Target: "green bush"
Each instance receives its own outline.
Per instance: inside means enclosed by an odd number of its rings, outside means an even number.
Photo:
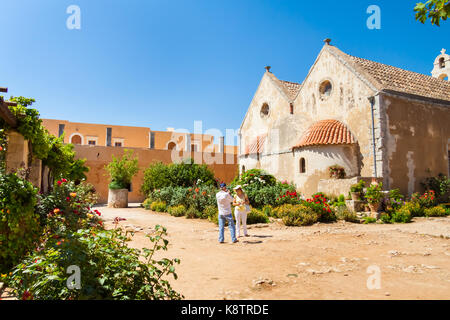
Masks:
[[[129,150],[125,149],[122,157],[118,157],[112,156],[112,161],[104,168],[108,171],[111,183],[109,185],[109,189],[129,189],[132,179],[137,173],[139,170],[138,159],[133,157],[133,150]]]
[[[147,200],[146,198],[142,204],[142,208],[143,207],[147,210],[151,210],[151,205],[153,201],[153,199],[149,198],[147,198]]]
[[[205,165],[199,165],[194,163],[192,159],[188,164],[184,162],[180,163],[164,164],[160,162],[151,164],[145,171],[143,184],[141,188],[142,193],[147,195],[154,190],[169,187],[186,187],[188,188],[195,185],[198,186],[216,186],[216,181],[214,177],[214,173]]]
[[[199,218],[200,220],[203,216],[202,212],[198,211],[195,207],[189,207],[187,210],[185,215],[187,219],[194,219]]]
[[[17,131],[31,144],[31,149],[35,157],[42,160],[42,164],[48,168],[51,175],[57,179],[64,177],[78,182],[86,179],[85,173],[90,170],[85,165],[85,159],[75,159],[75,153],[73,150],[74,146],[71,144],[64,144],[63,140],[64,136],[58,137],[52,136],[42,124],[38,110],[29,107],[36,101],[33,98],[18,97],[11,97],[10,101],[18,103],[16,106],[9,106],[9,109],[17,120],[17,127],[13,129]],[[12,128],[0,117],[0,128],[6,131]]]
[[[378,222],[377,221],[377,219],[376,218],[368,217],[363,217],[364,222],[362,223],[366,224],[370,224]]]
[[[216,224],[218,224],[218,210],[216,206],[208,206],[204,209],[203,213],[203,217],[204,216],[210,221]]]
[[[407,223],[411,222],[412,218],[412,216],[411,212],[408,207],[407,207],[404,206],[399,209],[393,212],[391,216],[391,222],[396,223]]]
[[[185,206],[181,205],[177,205],[179,206],[173,206],[168,208],[168,213],[173,216],[176,217],[180,217],[185,215],[186,211],[186,210]]]
[[[34,247],[40,235],[41,229],[39,216],[34,210],[37,200],[37,190],[28,182],[20,178],[15,174],[0,174],[0,272],[5,272],[15,264],[27,253]]]
[[[152,211],[161,212],[166,212],[167,208],[167,206],[165,202],[155,201],[151,203],[150,208]]]
[[[273,217],[273,207],[270,205],[265,205],[261,210],[265,215],[269,217]]]
[[[360,180],[359,182],[355,184],[350,187],[350,192],[358,193],[362,193],[365,186],[365,182],[364,180]]]
[[[355,212],[350,211],[345,205],[343,206],[341,205],[336,208],[336,216],[337,220],[343,220],[349,222],[355,222],[353,223],[359,222],[359,220]]]
[[[280,183],[276,183],[275,185],[267,186],[262,186],[259,184],[254,184],[242,187],[248,196],[251,206],[257,208],[261,208],[265,206],[265,205],[278,206],[285,204],[299,204],[301,201],[300,196],[296,191],[294,186],[292,185]]]
[[[277,218],[281,218],[283,222],[286,226],[304,226],[311,225],[315,223],[319,220],[319,216],[314,210],[309,207],[305,205],[296,205],[286,204],[281,206],[273,209],[273,211]]]
[[[269,220],[268,216],[261,211],[254,208],[252,208],[250,212],[247,215],[247,224],[249,224],[268,223],[269,221]]]
[[[303,204],[308,207],[315,211],[319,218],[318,218],[320,222],[326,222],[324,223],[336,221],[336,217],[328,202],[328,200],[324,194],[319,192],[314,195],[311,199],[307,199]]]
[[[446,177],[444,174],[440,173],[437,177],[431,177],[426,179],[420,184],[428,191],[433,190],[435,193],[436,199],[438,203],[446,203],[450,202],[450,178]]]
[[[394,210],[400,208],[404,203],[405,198],[404,195],[401,194],[399,189],[393,189],[389,191],[389,203],[390,205]]]
[[[254,187],[260,188],[268,186],[273,186],[276,184],[276,180],[274,176],[269,174],[265,171],[260,169],[252,169],[248,170],[241,175],[238,180],[234,180],[231,184],[233,187],[239,184],[244,188],[249,186]]]
[[[366,190],[365,196],[364,196],[368,203],[375,204],[375,203],[379,203],[383,197],[382,188],[382,184],[381,182],[377,184],[371,184]]]
[[[421,208],[425,209],[426,208],[431,208],[437,205],[437,201],[435,193],[433,190],[429,190],[422,195],[419,193],[414,193],[411,198],[411,202],[418,204]]]
[[[92,228],[84,229],[55,238],[51,235],[42,242],[42,246],[39,251],[34,251],[12,270],[12,275],[6,278],[7,287],[13,288],[13,294],[23,299],[52,300],[82,300],[91,299],[144,300],[179,299],[184,298],[172,288],[167,280],[168,275],[177,279],[174,266],[180,262],[178,259],[167,259],[155,260],[154,255],[158,250],[167,250],[168,241],[164,238],[167,234],[164,228],[156,225],[156,234],[148,236],[152,244],[150,249],[145,248],[141,250],[129,247],[127,243],[130,239],[129,234],[123,232],[120,228],[111,230],[96,229]],[[81,269],[80,288],[68,289],[67,281],[72,272],[68,266],[77,266]]]
[[[217,189],[213,186],[204,186],[192,187],[167,187],[160,189],[154,191],[149,194],[149,198],[153,201],[157,201],[166,202],[170,206],[184,205],[187,208],[191,207],[195,207],[198,211],[202,211],[208,206],[216,206],[216,195]]]
[[[425,216],[428,217],[443,217],[447,215],[448,215],[448,210],[447,210],[442,206],[435,206],[437,207],[429,208],[425,209],[424,212]]]

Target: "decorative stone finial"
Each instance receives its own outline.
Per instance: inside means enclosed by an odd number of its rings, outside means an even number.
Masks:
[[[324,42],[326,45],[330,45],[331,39],[330,38],[326,38],[324,41]]]
[[[446,52],[446,49],[443,48],[441,51],[441,53],[443,56]]]
[[[270,72],[271,66],[266,66],[265,68],[267,72]]]

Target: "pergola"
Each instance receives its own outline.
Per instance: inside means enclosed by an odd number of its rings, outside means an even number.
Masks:
[[[0,96],[0,117],[5,120],[5,122],[13,128],[17,127],[17,121],[16,119],[9,109],[9,106],[15,106],[18,104],[13,102],[8,101],[4,101],[3,97]],[[0,92],[3,93],[7,93],[9,89],[1,87],[0,88]]]

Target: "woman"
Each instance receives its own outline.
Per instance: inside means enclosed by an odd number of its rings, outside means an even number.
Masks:
[[[234,188],[236,193],[234,197],[233,205],[235,206],[236,229],[238,237],[241,237],[240,228],[242,222],[242,224],[245,238],[249,236],[247,232],[247,214],[250,209],[248,196],[244,192],[241,186],[239,185]]]

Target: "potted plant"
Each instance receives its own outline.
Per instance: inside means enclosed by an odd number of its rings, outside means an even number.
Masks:
[[[329,172],[330,178],[340,179],[344,179],[346,175],[345,169],[341,166],[337,165],[333,165],[328,168]]]
[[[364,180],[360,180],[357,184],[352,185],[350,188],[350,192],[352,200],[356,201],[361,200],[361,198],[365,184]]]
[[[133,151],[125,149],[122,157],[118,157],[112,156],[112,161],[105,167],[109,174],[110,181],[109,185],[108,202],[108,207],[119,208],[126,208],[128,205],[128,193],[130,189],[132,178],[136,175],[139,170],[138,163],[138,159],[133,157]]]
[[[365,197],[372,213],[377,213],[378,211],[381,199],[384,197],[382,190],[382,183],[374,183],[376,184],[371,184],[367,189],[365,195]]]

